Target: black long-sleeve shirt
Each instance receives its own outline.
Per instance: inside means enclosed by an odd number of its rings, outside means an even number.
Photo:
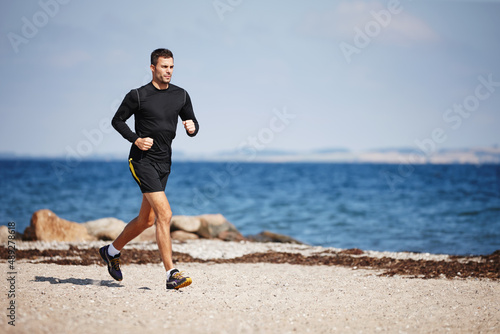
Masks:
[[[132,143],[129,157],[136,161],[147,158],[153,161],[158,161],[171,162],[171,144],[176,135],[178,116],[183,120],[193,120],[196,128],[194,133],[190,134],[186,131],[189,136],[194,136],[198,133],[199,125],[195,117],[189,94],[183,89],[173,84],[169,84],[168,88],[163,90],[158,90],[151,82],[139,88],[131,90],[125,97],[112,120],[112,126],[126,139]],[[153,145],[148,151],[142,151],[134,144],[137,139],[148,137],[153,138]],[[135,133],[130,129],[126,122],[133,114],[135,118]]]

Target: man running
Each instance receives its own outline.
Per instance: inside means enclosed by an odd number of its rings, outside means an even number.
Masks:
[[[167,49],[157,49],[151,53],[151,61],[152,81],[140,88],[131,90],[125,97],[112,120],[113,127],[126,139],[132,143],[129,156],[129,167],[132,175],[143,193],[141,208],[138,216],[128,223],[122,232],[111,244],[100,248],[99,253],[107,265],[109,274],[116,280],[121,281],[123,277],[120,268],[120,252],[125,245],[144,231],[156,223],[156,238],[162,261],[167,272],[166,289],[176,289],[188,286],[192,282],[191,278],[185,276],[175,268],[172,259],[172,247],[170,235],[170,224],[172,212],[165,193],[165,189],[171,166],[171,144],[176,134],[178,116],[182,119],[187,135],[192,137],[196,135],[199,128],[188,93],[183,89],[170,83],[174,65],[173,53]],[[135,119],[135,134],[125,123],[133,114]]]

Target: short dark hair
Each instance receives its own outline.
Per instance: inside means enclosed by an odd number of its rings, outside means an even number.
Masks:
[[[170,58],[174,59],[173,54],[170,50],[164,48],[160,48],[155,50],[151,53],[151,64],[155,66],[156,66],[157,62],[158,62],[158,58],[162,57],[166,58]]]

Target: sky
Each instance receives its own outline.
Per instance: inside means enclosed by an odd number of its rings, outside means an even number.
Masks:
[[[151,81],[149,58],[152,50],[163,47],[173,50],[175,65],[172,83],[189,91],[200,126],[199,135],[190,139],[179,127],[173,150],[195,155],[247,149],[301,151],[341,148],[357,151],[385,148],[412,148],[432,142],[438,149],[490,147],[500,143],[500,1],[412,1],[408,0],[372,1],[199,0],[123,1],[43,0],[31,1],[1,0],[0,5],[0,152],[50,157],[61,156],[126,155],[131,145],[110,127],[110,121],[125,94]]]

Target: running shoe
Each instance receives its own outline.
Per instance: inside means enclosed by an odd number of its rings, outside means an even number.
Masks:
[[[192,278],[183,276],[183,272],[179,272],[176,268],[171,273],[170,278],[167,280],[166,285],[166,289],[177,289],[182,288],[188,286],[192,283]]]
[[[101,257],[107,265],[109,274],[115,279],[115,280],[120,281],[123,279],[122,274],[120,270],[120,254],[118,254],[113,257],[108,254],[108,249],[109,245],[99,248],[99,252]]]

